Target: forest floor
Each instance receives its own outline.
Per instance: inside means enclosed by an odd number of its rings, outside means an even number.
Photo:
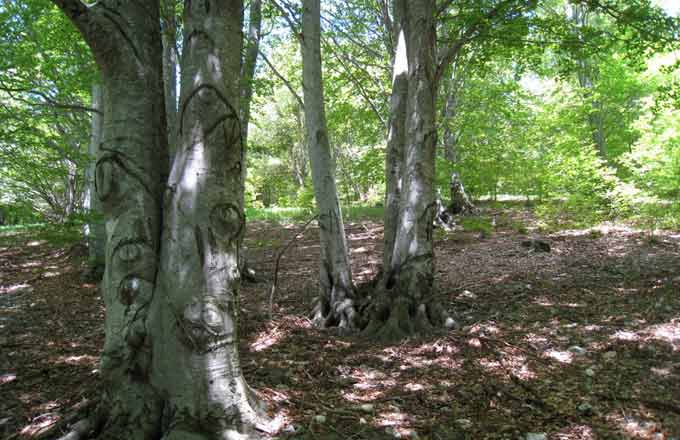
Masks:
[[[680,439],[680,233],[641,231],[610,223],[589,229],[539,233],[529,210],[516,209],[482,213],[488,218],[496,214],[496,226],[490,231],[437,231],[437,293],[463,328],[389,345],[312,328],[307,316],[318,286],[318,231],[310,227],[282,257],[272,319],[269,315],[269,282],[244,285],[242,296],[242,363],[246,378],[290,428],[278,438],[303,439],[390,439],[394,438],[447,439]],[[103,304],[96,285],[82,282],[83,247],[54,241],[29,231],[0,235],[0,438],[44,438],[46,430],[97,397],[99,355],[103,339]],[[252,222],[246,238],[250,262],[261,275],[271,277],[277,254],[295,234],[300,226]],[[362,282],[375,275],[381,262],[381,224],[367,221],[347,224],[355,281]],[[550,253],[523,246],[522,242],[533,237],[551,244]]]

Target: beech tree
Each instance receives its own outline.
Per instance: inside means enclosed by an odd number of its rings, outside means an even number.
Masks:
[[[433,221],[436,210],[434,194],[434,173],[436,146],[436,109],[435,46],[436,42],[435,19],[435,2],[431,0],[394,0],[394,29],[396,45],[393,67],[393,84],[390,113],[388,147],[386,162],[385,254],[384,261],[385,278],[371,310],[370,322],[364,332],[385,339],[398,339],[410,334],[429,331],[433,327],[452,322],[443,309],[431,300],[434,277]]]
[[[325,115],[320,42],[320,0],[303,0],[303,35],[302,39],[303,65],[303,79],[305,122],[315,197],[319,215],[318,219],[321,245],[320,278],[320,295],[314,311],[314,320],[316,324],[324,327],[333,325],[348,329],[353,328],[355,317],[353,301],[353,287],[343,220],[338,198],[335,177],[335,166],[332,156]]]
[[[104,223],[102,217],[102,212],[101,203],[97,196],[95,186],[95,168],[96,164],[95,159],[102,140],[102,111],[103,107],[102,98],[102,88],[96,83],[92,88],[92,106],[93,110],[91,118],[91,137],[88,150],[90,157],[90,162],[87,167],[86,172],[86,183],[85,206],[89,211],[90,217],[87,227],[87,231],[90,273],[95,280],[100,277],[105,264],[105,256],[106,232]]]
[[[242,1],[185,1],[182,83],[177,129],[182,141],[168,183],[165,177],[168,163],[159,3],[103,1],[88,6],[78,0],[53,0],[72,20],[92,50],[101,74],[104,107],[102,135],[95,172],[96,191],[105,212],[107,228],[106,268],[102,288],[106,307],[105,342],[101,365],[102,393],[97,412],[91,421],[78,424],[70,438],[91,433],[113,439],[192,439],[257,437],[256,428],[266,429],[257,399],[244,380],[239,363],[237,326],[239,283],[238,257],[244,228],[241,129],[239,121]]]

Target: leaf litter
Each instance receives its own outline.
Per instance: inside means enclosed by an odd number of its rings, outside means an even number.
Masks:
[[[243,284],[241,305],[242,365],[246,378],[268,404],[269,411],[286,426],[276,438],[295,439],[390,439],[394,438],[445,439],[680,439],[680,234],[658,232],[652,241],[647,233],[616,225],[603,225],[597,229],[523,234],[501,222],[490,235],[461,230],[437,234],[436,294],[463,327],[459,330],[428,335],[391,345],[313,328],[307,317],[318,288],[318,230],[313,227],[303,233],[281,258],[277,293],[273,303],[273,318],[269,319],[269,283]],[[84,256],[78,245],[58,246],[25,235],[0,238],[0,436],[6,439],[41,438],[77,409],[97,400],[99,356],[103,341],[104,305],[96,285],[83,282]],[[288,242],[300,227],[253,221],[244,240],[250,264],[262,278],[272,276],[279,247]],[[380,271],[382,225],[368,221],[347,225],[355,282],[367,282]],[[539,252],[521,244],[529,238],[549,242],[551,252]],[[511,214],[526,217],[526,211]]]

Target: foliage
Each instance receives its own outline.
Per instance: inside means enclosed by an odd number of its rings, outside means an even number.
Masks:
[[[476,198],[514,197],[535,201],[545,221],[589,223],[615,217],[636,219],[666,215],[644,206],[674,206],[680,193],[680,151],[677,54],[678,18],[669,17],[647,0],[528,1],[527,0],[442,2],[438,24],[440,49],[462,42],[450,65],[442,72],[438,105],[441,112],[437,134],[442,147],[437,158],[436,185],[443,199],[448,197],[450,174],[458,171],[468,192]],[[25,0],[5,3],[0,11],[0,116],[5,121],[0,131],[0,208],[6,222],[29,222],[44,218],[58,222],[81,217],[84,165],[92,159],[86,155],[90,115],[88,111],[92,83],[97,81],[89,50],[68,21],[46,0]],[[391,82],[391,58],[394,42],[380,2],[361,0],[335,0],[324,3],[322,48],[327,119],[336,166],[336,175],[341,204],[351,210],[381,205],[384,197],[384,161]],[[298,35],[299,4],[265,2],[261,49],[277,73],[260,57],[256,73],[247,159],[246,202],[255,218],[300,218],[310,212],[314,205],[304,133],[303,109],[295,95],[302,95],[301,70]],[[598,154],[593,135],[597,123],[606,143]],[[574,19],[576,9],[582,13],[581,19]],[[182,2],[167,3],[180,9]]]
[[[83,196],[84,169],[89,160],[87,149],[90,117],[87,111],[91,86],[94,79],[94,70],[89,50],[66,17],[47,0],[35,0],[28,2],[4,2],[0,12],[0,116],[4,123],[0,129],[0,187],[2,191],[2,203],[24,207],[29,204],[36,213],[54,221],[64,221],[80,209]]]

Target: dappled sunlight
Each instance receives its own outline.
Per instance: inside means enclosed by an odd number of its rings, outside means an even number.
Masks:
[[[400,370],[420,369],[425,369],[430,367],[437,366],[447,369],[455,369],[460,367],[462,361],[451,357],[445,354],[436,357],[430,356],[423,356],[408,354],[402,354],[399,359],[402,363],[399,367]]]
[[[555,360],[560,363],[565,364],[571,364],[574,358],[574,354],[568,351],[562,351],[550,349],[543,352],[544,356],[551,359]]]
[[[17,379],[17,375],[14,373],[5,373],[0,375],[0,385],[6,384],[11,382]]]
[[[42,414],[33,419],[30,424],[23,427],[20,431],[21,435],[26,437],[33,438],[37,436],[42,432],[53,425],[61,419],[61,417],[58,413],[54,412]]]
[[[574,302],[560,303],[556,303],[552,301],[545,296],[541,296],[533,300],[533,303],[540,306],[549,307],[553,307],[576,308],[582,308],[587,306],[583,303]]]
[[[257,352],[264,350],[280,342],[284,338],[289,335],[290,329],[286,328],[282,328],[278,326],[274,326],[273,328],[265,330],[261,332],[256,336],[254,341],[250,345],[250,350]]]
[[[499,358],[482,358],[477,360],[478,365],[485,371],[488,373],[504,378],[511,374],[518,379],[525,380],[535,379],[537,377],[536,373],[529,368],[526,356],[513,354],[505,352],[501,352]]]
[[[622,413],[613,413],[606,417],[611,422],[618,426],[621,432],[625,434],[628,438],[639,439],[646,439],[663,440],[667,438],[662,434],[663,430],[661,424],[652,420],[631,415],[626,415]]]
[[[5,287],[0,287],[0,294],[12,294],[23,291],[27,289],[31,289],[32,287],[30,284],[22,283],[18,284],[16,284]]]
[[[610,338],[611,339],[630,342],[634,341],[638,341],[641,339],[639,335],[635,332],[624,330],[619,330],[614,333]]]
[[[662,368],[652,367],[650,370],[652,373],[660,377],[665,378],[669,378],[671,375],[671,369],[667,367],[666,368]]]
[[[78,356],[61,356],[52,361],[56,364],[60,364],[75,365],[95,367],[99,365],[100,358],[99,356],[85,355]]]
[[[672,346],[674,351],[680,351],[680,317],[664,324],[654,325],[644,330],[644,331],[650,338],[668,343]]]
[[[385,392],[380,390],[362,390],[361,392],[351,391],[343,391],[342,394],[343,398],[347,400],[347,401],[360,403],[369,402],[376,400],[384,396]]]
[[[412,392],[423,391],[430,388],[429,386],[418,383],[410,382],[404,385],[404,389],[405,389]]]
[[[397,438],[407,438],[413,436],[413,430],[411,427],[415,419],[409,414],[400,411],[398,407],[391,405],[392,411],[386,411],[378,413],[374,422],[376,426],[388,428],[388,432]]]
[[[473,334],[480,335],[478,336],[484,337],[488,335],[499,335],[500,331],[495,322],[485,323],[475,324],[469,328],[468,333]]]
[[[574,426],[565,427],[554,435],[555,440],[596,440],[596,437],[591,427],[587,425],[578,425]]]

